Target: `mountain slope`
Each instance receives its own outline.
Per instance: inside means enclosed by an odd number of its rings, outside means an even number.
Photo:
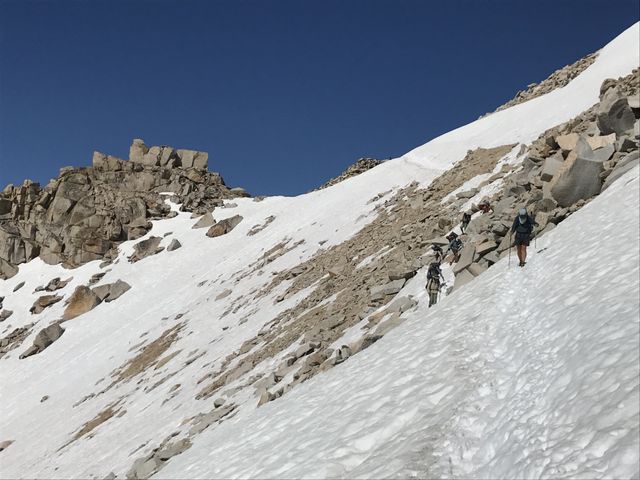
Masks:
[[[526,269],[509,268],[506,258],[462,291],[427,311],[425,294],[413,284],[420,305],[401,326],[352,360],[316,377],[286,397],[253,412],[248,418],[229,422],[203,435],[194,447],[168,465],[159,478],[342,478],[444,478],[487,478],[590,477],[629,478],[638,475],[639,433],[638,429],[639,293],[637,284],[640,246],[638,236],[639,171],[636,167],[605,193],[539,241]],[[615,262],[603,261],[602,247],[621,253]],[[576,238],[583,239],[577,251]]]
[[[403,156],[326,189],[293,198],[235,199],[212,211],[217,222],[239,215],[242,221],[226,235],[208,239],[191,216],[169,201],[176,217],[154,222],[149,236],[158,237],[163,248],[177,238],[183,247],[129,263],[138,240],[121,243],[116,261],[103,269],[94,261],[71,271],[36,259],[20,266],[18,274],[0,285],[5,308],[15,312],[2,325],[2,337],[22,328],[16,347],[0,359],[1,441],[12,441],[0,454],[0,477],[81,478],[131,472],[144,477],[163,467],[158,476],[349,476],[418,475],[553,476],[573,466],[609,474],[637,470],[638,459],[622,444],[637,445],[637,412],[628,406],[636,393],[632,357],[606,353],[601,358],[605,380],[585,382],[582,387],[611,389],[608,395],[561,398],[561,387],[549,390],[549,398],[527,394],[526,389],[544,390],[547,374],[569,390],[579,391],[584,360],[579,352],[604,347],[593,335],[599,318],[589,313],[586,324],[575,321],[604,282],[595,283],[590,271],[610,271],[593,263],[594,241],[584,258],[566,253],[573,239],[611,237],[606,246],[616,252],[618,229],[626,249],[637,244],[637,182],[623,186],[638,170],[538,242],[538,250],[549,243],[549,249],[533,257],[530,270],[508,271],[504,260],[429,313],[424,309],[423,270],[407,283],[397,297],[413,294],[419,305],[405,313],[406,322],[380,343],[350,358],[345,364],[302,383],[297,359],[277,380],[272,375],[300,349],[307,359],[316,324],[295,311],[314,299],[307,310],[323,309],[317,323],[331,321],[339,291],[323,297],[323,286],[339,275],[324,263],[303,284],[295,283],[306,275],[295,270],[335,253],[377,274],[377,260],[391,254],[391,243],[368,245],[373,253],[338,249],[375,225],[393,231],[398,199],[411,194],[412,181],[426,188],[459,167],[469,149],[501,147],[497,167],[524,161],[518,151],[548,129],[575,117],[598,101],[599,87],[606,78],[626,75],[638,66],[638,27],[637,23],[601,50],[595,62],[567,86],[459,128]],[[62,300],[34,315],[27,313],[38,296],[33,290],[55,277],[73,279],[54,293],[68,300],[75,290],[102,272],[97,286],[124,280],[132,287],[114,302],[104,302],[87,313],[63,324],[64,335],[37,355],[18,359],[42,328],[58,321],[66,311]],[[602,315],[618,314],[613,326],[624,333],[622,350],[638,345],[629,320],[637,309],[637,256],[633,256],[610,290],[619,304],[600,304]],[[626,404],[598,430],[590,456],[580,457],[571,443],[588,446],[577,430],[563,433],[572,419],[585,423],[584,408],[614,405],[619,394]],[[358,313],[349,329],[331,324],[337,348],[378,312],[375,305]],[[540,406],[544,401],[561,404],[566,415],[544,433],[549,408]],[[284,396],[255,410],[274,381]],[[607,453],[608,427],[622,439]],[[616,208],[625,203],[636,215],[635,221]],[[567,369],[572,378],[563,378],[548,366]],[[321,434],[295,436],[294,432],[314,428]],[[164,452],[157,466],[147,464],[158,451]],[[564,274],[554,283],[549,281],[549,270]],[[527,386],[510,381],[514,376],[526,379]],[[515,294],[519,289],[531,292],[523,298]],[[608,377],[623,385],[618,392]],[[481,445],[479,435],[492,438]],[[525,316],[509,315],[518,308]]]

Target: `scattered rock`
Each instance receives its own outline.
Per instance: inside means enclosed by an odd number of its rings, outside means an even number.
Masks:
[[[170,243],[167,248],[167,251],[173,251],[178,249],[182,247],[182,245],[178,240],[174,238]]]
[[[0,322],[3,322],[9,318],[13,313],[13,311],[5,309],[0,311]]]
[[[239,215],[235,215],[235,216],[222,220],[213,226],[207,231],[206,235],[209,237],[215,237],[223,235],[228,233],[232,230],[242,221],[243,217]]]
[[[3,441],[0,441],[0,452],[8,448],[14,441],[12,440],[7,440]]]
[[[64,331],[57,322],[43,329],[37,334],[33,342],[33,345],[19,356],[20,360],[41,352],[61,337]]]
[[[33,306],[29,310],[31,314],[38,314],[42,312],[46,308],[62,300],[63,298],[62,296],[52,295],[45,295],[40,297],[34,302]]]
[[[15,292],[21,289],[25,284],[25,282],[23,281],[19,283],[14,287],[13,292]]]
[[[202,216],[192,227],[192,229],[197,229],[202,228],[209,227],[215,224],[216,222],[210,212],[208,212]]]
[[[104,301],[108,303],[117,299],[131,288],[129,284],[121,280],[117,280],[116,282],[99,286],[92,289],[93,293],[98,297],[100,301]]]
[[[392,281],[384,285],[371,288],[371,299],[374,300],[382,299],[388,295],[394,295],[398,293],[403,287],[406,281],[406,280],[402,278],[397,280]]]
[[[134,251],[133,255],[129,257],[129,261],[132,263],[139,261],[149,256],[159,253],[164,250],[164,247],[158,247],[162,239],[161,237],[152,236],[134,245]]]

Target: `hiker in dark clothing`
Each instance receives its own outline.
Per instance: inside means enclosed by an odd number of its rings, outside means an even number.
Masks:
[[[469,212],[465,212],[462,217],[461,226],[461,231],[464,235],[464,232],[471,220],[471,215]]]
[[[427,282],[426,287],[429,297],[429,308],[437,303],[438,295],[442,284],[444,284],[444,278],[441,271],[439,261],[435,261],[430,264],[427,275]]]
[[[431,248],[432,248],[433,253],[437,262],[441,262],[444,256],[444,254],[441,247],[437,244],[433,244]]]
[[[526,264],[526,250],[529,245],[534,227],[539,224],[527,213],[526,208],[521,208],[518,213],[518,215],[514,220],[511,230],[512,233],[515,233],[515,242],[517,253],[519,260],[519,266],[522,267]]]
[[[463,246],[462,241],[458,237],[458,236],[455,232],[451,232],[450,234],[445,237],[450,242],[445,255],[448,251],[452,251],[453,257],[450,263],[451,264],[458,261],[460,256],[460,252]]]

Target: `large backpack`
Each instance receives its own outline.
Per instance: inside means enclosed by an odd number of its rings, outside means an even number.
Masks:
[[[429,267],[427,274],[427,279],[430,280],[434,280],[439,282],[441,273],[439,266],[435,263],[432,263]]]

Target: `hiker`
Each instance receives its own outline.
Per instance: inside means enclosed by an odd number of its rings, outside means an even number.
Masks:
[[[478,204],[479,211],[480,210],[484,214],[488,213],[491,209],[489,202],[485,201],[483,201]]]
[[[439,261],[435,261],[430,264],[427,274],[427,282],[426,287],[429,297],[429,307],[430,307],[436,304],[438,299],[438,294],[441,288],[444,283],[444,278],[441,270]]]
[[[461,226],[461,233],[464,234],[464,232],[471,220],[471,215],[469,212],[465,212],[462,217]]]
[[[526,263],[526,250],[530,243],[532,233],[535,225],[539,224],[530,216],[525,208],[521,208],[518,212],[518,214],[514,220],[511,230],[512,233],[515,233],[515,242],[520,267],[523,267]]]
[[[435,261],[440,262],[443,260],[444,254],[441,247],[437,244],[433,244],[431,248],[432,248],[433,254],[435,257]]]
[[[448,251],[452,251],[453,257],[451,261],[450,260],[450,265],[458,261],[460,256],[460,252],[463,246],[462,241],[458,237],[458,236],[455,232],[451,232],[445,238],[450,242],[445,255]]]

